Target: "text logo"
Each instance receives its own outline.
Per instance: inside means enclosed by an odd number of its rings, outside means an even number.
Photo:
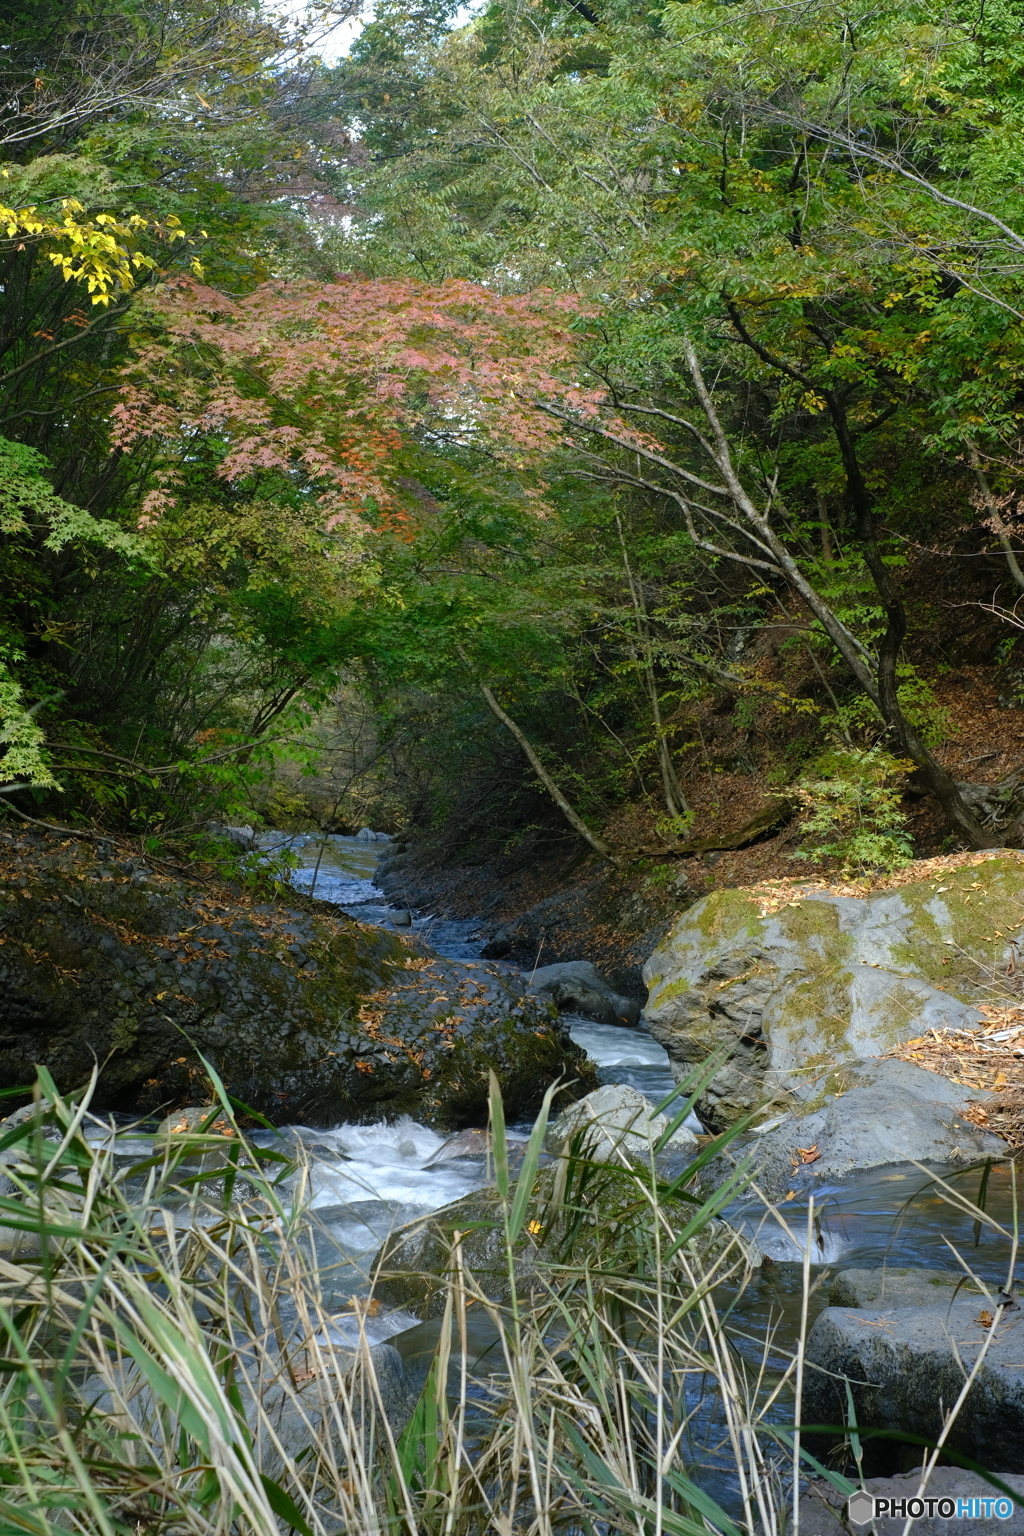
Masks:
[[[919,1519],[925,1517],[952,1520],[1010,1519],[1014,1510],[1014,1502],[1007,1497],[994,1495],[962,1497],[917,1496],[900,1498],[876,1497],[864,1490],[860,1490],[849,1497],[846,1513],[853,1524],[862,1525],[875,1518],[890,1517]]]

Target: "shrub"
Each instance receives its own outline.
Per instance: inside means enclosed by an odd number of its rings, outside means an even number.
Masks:
[[[800,850],[794,857],[839,860],[844,875],[893,870],[910,862],[914,854],[901,801],[903,780],[914,764],[896,758],[877,745],[869,749],[836,748],[821,756],[795,787],[804,808],[802,830],[813,846]]]

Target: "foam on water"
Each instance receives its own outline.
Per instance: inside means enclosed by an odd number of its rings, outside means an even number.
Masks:
[[[445,1138],[405,1116],[391,1124],[359,1125],[343,1124],[329,1131],[303,1132],[301,1140],[312,1140],[315,1150],[309,1161],[311,1208],[372,1201],[429,1212],[462,1197],[483,1182],[483,1159],[454,1159],[427,1170],[424,1165],[440,1150]]]

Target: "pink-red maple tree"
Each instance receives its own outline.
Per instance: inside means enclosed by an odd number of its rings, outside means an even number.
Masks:
[[[484,437],[490,450],[518,466],[538,460],[557,440],[565,424],[536,405],[555,400],[562,411],[594,417],[604,396],[582,364],[572,322],[584,309],[578,300],[544,291],[509,297],[463,280],[432,284],[342,278],[332,283],[271,282],[238,299],[186,278],[168,285],[148,300],[153,325],[128,368],[114,417],[116,441],[124,449],[148,438],[160,444],[162,465],[144,506],[142,524],[153,523],[174,500],[179,467],[201,435],[218,443],[218,473],[229,482],[271,470],[298,477],[316,493],[318,519],[325,528],[358,527],[367,510],[396,522],[403,516],[395,459],[404,433],[429,429],[465,439]]]

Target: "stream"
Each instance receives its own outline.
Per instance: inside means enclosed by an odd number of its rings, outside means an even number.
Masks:
[[[813,1183],[814,1211],[808,1220],[808,1183],[800,1185],[773,1215],[753,1193],[737,1200],[723,1214],[758,1243],[769,1260],[734,1301],[732,1321],[737,1346],[756,1370],[764,1359],[770,1373],[785,1368],[785,1354],[799,1332],[804,1245],[810,1228],[812,1289],[809,1322],[828,1304],[828,1277],[841,1269],[885,1265],[957,1268],[951,1244],[986,1281],[1005,1283],[1010,1245],[987,1226],[976,1230],[972,1213],[954,1209],[925,1171],[909,1165],[890,1165],[835,1183]],[[301,1144],[307,1153],[310,1233],[325,1280],[324,1305],[336,1318],[337,1342],[354,1342],[361,1326],[372,1344],[388,1340],[400,1351],[412,1385],[422,1384],[434,1353],[440,1325],[398,1310],[358,1320],[346,1303],[366,1290],[371,1259],[388,1233],[485,1185],[483,1156],[439,1156],[447,1138],[406,1116],[390,1123],[338,1125],[328,1130],[294,1126],[249,1134],[264,1145]],[[337,835],[328,838],[267,834],[260,840],[266,855],[287,847],[300,861],[290,876],[296,886],[336,904],[360,921],[419,938],[442,956],[462,961],[477,961],[486,938],[477,922],[416,915],[401,927],[372,880],[382,845]],[[630,1083],[657,1105],[675,1086],[666,1053],[645,1028],[619,1028],[568,1015],[572,1037],[596,1063],[603,1083]],[[985,1209],[1012,1229],[1013,1194],[1009,1164],[989,1177]],[[710,1453],[701,1477],[710,1492],[730,1502],[731,1480],[726,1464],[719,1469]],[[969,1199],[979,1195],[977,1168],[942,1175]],[[482,1361],[497,1337],[480,1318],[471,1330]],[[713,1413],[704,1415],[709,1444],[720,1437]],[[525,1139],[530,1126],[513,1126],[509,1136]]]
[[[441,1135],[406,1118],[388,1125],[341,1125],[330,1131],[291,1130],[316,1150],[312,1204],[321,1228],[351,1259],[351,1272],[345,1282],[353,1292],[365,1284],[365,1266],[389,1229],[460,1198],[484,1183],[483,1158],[464,1157],[433,1163],[445,1140]],[[986,1280],[1005,1281],[1008,1245],[987,1227],[976,1237],[972,1215],[954,1209],[918,1167],[893,1165],[815,1188],[810,1257],[816,1279],[842,1268],[895,1265],[955,1268],[950,1242]],[[761,1337],[770,1313],[785,1320],[779,1337],[783,1342],[798,1320],[801,1263],[808,1225],[806,1186],[781,1205],[782,1223],[753,1194],[735,1202],[726,1213],[730,1220],[751,1236],[773,1262],[750,1284],[736,1319]],[[292,877],[296,885],[338,905],[362,921],[392,929],[392,911],[372,882],[382,845],[336,835],[323,846],[320,838],[277,835],[263,837],[264,848],[289,846],[301,862]],[[666,1052],[642,1025],[634,1030],[605,1025],[569,1015],[571,1035],[597,1065],[602,1082],[631,1084],[657,1104],[675,1088]],[[442,955],[465,961],[478,959],[485,939],[476,921],[413,916],[411,931]],[[986,1208],[998,1220],[1012,1226],[1013,1194],[1007,1165],[989,1177]],[[944,1177],[971,1199],[978,1195],[979,1173],[945,1173]],[[828,1284],[819,1284],[812,1295],[811,1318],[827,1301]],[[525,1136],[528,1125],[513,1131]]]

